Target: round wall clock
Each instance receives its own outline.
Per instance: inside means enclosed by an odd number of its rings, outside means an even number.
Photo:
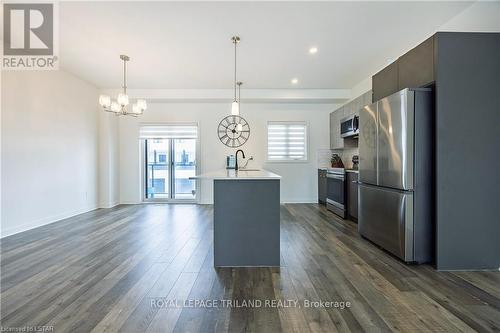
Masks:
[[[250,128],[248,122],[243,118],[239,116],[234,115],[230,115],[222,119],[218,126],[218,136],[221,142],[227,146],[233,148],[239,147],[243,145],[248,139],[250,135]]]

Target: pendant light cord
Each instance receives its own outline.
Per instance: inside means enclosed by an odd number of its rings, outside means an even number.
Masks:
[[[237,41],[238,40],[234,39],[234,56],[235,54],[234,61],[234,101],[236,101],[236,89],[237,71],[237,51]]]
[[[126,93],[127,86],[126,83],[126,62],[128,61],[124,60],[123,59],[124,64],[123,65],[123,89],[125,95]]]

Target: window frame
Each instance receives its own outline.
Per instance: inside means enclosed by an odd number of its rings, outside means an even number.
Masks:
[[[309,123],[306,121],[267,121],[266,128],[266,148],[265,146],[266,152],[266,163],[278,164],[283,163],[289,164],[300,163],[309,163]],[[282,159],[278,160],[274,159],[269,159],[269,125],[281,125],[279,124],[286,125],[304,125],[305,129],[305,137],[304,135],[305,143],[304,147],[305,149],[305,159]]]

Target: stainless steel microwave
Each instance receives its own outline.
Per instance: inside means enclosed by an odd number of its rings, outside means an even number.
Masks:
[[[347,117],[342,119],[340,123],[340,130],[341,136],[342,138],[356,136],[359,134],[359,116],[357,115],[351,115]]]

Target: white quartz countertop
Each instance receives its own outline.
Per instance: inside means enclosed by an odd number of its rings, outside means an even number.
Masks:
[[[281,179],[281,176],[271,172],[263,169],[257,170],[239,170],[237,171],[233,169],[223,169],[219,170],[202,174],[189,178],[196,179],[204,179],[227,180],[246,180],[244,179],[253,180],[266,180]]]

